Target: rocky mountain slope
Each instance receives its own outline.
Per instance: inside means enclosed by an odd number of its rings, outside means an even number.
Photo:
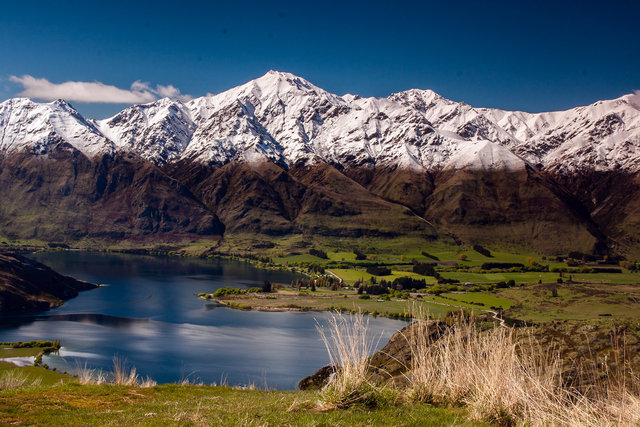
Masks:
[[[295,75],[272,71],[262,77],[222,93],[183,102],[165,99],[148,104],[133,106],[106,120],[86,120],[64,100],[42,105],[26,99],[13,99],[0,103],[0,196],[9,203],[0,208],[0,226],[5,230],[16,229],[33,237],[131,236],[211,234],[246,231],[276,234],[304,232],[354,236],[370,234],[387,236],[410,233],[437,235],[437,230],[453,233],[464,240],[525,242],[540,251],[581,250],[603,250],[607,245],[629,249],[640,243],[640,231],[636,231],[640,212],[635,197],[640,167],[640,96],[632,95],[566,111],[536,114],[479,108],[448,100],[429,90],[409,90],[378,99],[332,94]],[[47,208],[55,205],[70,221],[59,220]]]
[[[0,254],[0,312],[15,312],[31,310],[45,310],[62,305],[63,301],[77,296],[79,291],[93,289],[97,285],[60,275],[46,266],[19,255],[5,254]]]

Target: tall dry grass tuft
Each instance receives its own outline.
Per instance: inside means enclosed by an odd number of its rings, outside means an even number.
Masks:
[[[394,398],[394,390],[387,387],[373,385],[368,379],[367,375],[369,364],[369,357],[375,347],[374,339],[369,335],[368,320],[362,313],[342,314],[337,312],[330,315],[326,329],[318,325],[318,330],[327,350],[331,364],[335,370],[326,386],[321,391],[321,398],[324,409],[345,408],[355,404],[360,404],[371,407],[379,406]]]
[[[482,333],[475,323],[460,318],[450,330],[436,340],[430,341],[432,323],[421,321],[414,325],[414,332],[407,339],[411,348],[412,360],[406,376],[410,385],[407,391],[410,397],[418,401],[449,405],[462,405],[468,407],[473,418],[493,421],[507,425],[523,424],[538,425],[594,426],[611,425],[640,425],[640,396],[637,377],[630,377],[623,364],[618,365],[617,371],[602,373],[602,366],[598,372],[594,363],[589,373],[584,368],[578,377],[591,379],[581,382],[568,382],[563,377],[563,361],[556,350],[545,348],[532,336],[518,337],[515,330],[509,327],[496,327]]]
[[[113,383],[117,385],[133,386],[137,386],[139,378],[135,367],[129,368],[126,358],[124,359],[116,355],[113,358],[113,369],[112,373],[113,379]]]
[[[488,419],[507,424],[512,424],[519,420],[531,420],[533,414],[540,414],[540,404],[555,399],[555,392],[561,385],[562,380],[559,358],[543,351],[532,342],[526,348],[518,343],[511,328],[499,327],[481,334],[475,323],[460,319],[451,330],[434,342],[428,342],[430,324],[424,321],[417,325],[418,331],[409,337],[412,355],[411,365],[407,375],[410,385],[409,394],[415,399],[426,402],[468,406],[475,418]]]
[[[147,388],[154,387],[157,385],[157,382],[150,377],[148,376],[138,382],[139,387],[143,388]]]
[[[37,386],[41,384],[41,378],[32,378],[25,373],[15,369],[6,371],[0,375],[0,390],[4,390],[13,389],[32,386]]]
[[[92,369],[87,367],[86,361],[83,365],[76,364],[76,369],[77,377],[81,385],[96,384],[102,384],[106,382],[106,378],[102,370],[98,369]]]

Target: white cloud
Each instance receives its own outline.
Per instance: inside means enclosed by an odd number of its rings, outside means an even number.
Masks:
[[[160,97],[167,97],[185,101],[193,98],[188,95],[182,95],[178,89],[171,85],[166,86],[157,85],[155,89],[145,82],[135,81],[128,90],[119,88],[111,85],[106,85],[100,82],[78,82],[70,81],[62,83],[53,83],[43,78],[37,78],[27,75],[20,77],[10,75],[9,80],[22,86],[24,90],[18,95],[33,98],[47,100],[64,99],[70,101],[89,103],[115,103],[128,104],[152,102]]]
[[[166,97],[173,99],[179,99],[183,101],[187,101],[193,99],[193,97],[189,95],[184,95],[180,93],[180,90],[172,85],[162,86],[164,85],[157,85],[156,90],[159,96]]]
[[[166,97],[173,99],[178,99],[182,101],[187,101],[193,99],[193,97],[185,94],[181,94],[180,90],[172,85],[156,85],[155,89],[151,88],[150,84],[146,82],[139,81],[139,80],[134,82],[131,86],[131,90],[142,92],[148,92],[163,98]]]

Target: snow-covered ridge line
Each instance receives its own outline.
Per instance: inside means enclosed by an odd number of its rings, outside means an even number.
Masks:
[[[300,162],[332,162],[348,167],[371,166],[398,166],[419,171],[445,168],[518,169],[528,164],[548,170],[568,173],[582,169],[639,171],[640,167],[640,96],[631,95],[565,111],[533,114],[522,112],[473,107],[446,99],[432,91],[415,89],[393,94],[386,98],[362,98],[356,95],[339,96],[328,92],[295,75],[272,71],[261,77],[219,94],[197,98],[186,103],[165,99],[142,105],[134,105],[105,120],[86,120],[64,100],[46,104],[35,103],[27,99],[11,99],[0,104],[0,152],[26,149],[44,155],[54,142],[64,141],[89,157],[117,150],[133,152],[157,164],[181,160],[190,160],[208,164],[221,164],[235,159],[253,161],[262,159],[290,165]]]

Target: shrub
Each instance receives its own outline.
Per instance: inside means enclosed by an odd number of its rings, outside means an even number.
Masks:
[[[312,248],[310,249],[309,250],[309,254],[323,259],[328,259],[327,253],[324,251],[318,249]]]
[[[374,276],[386,276],[391,274],[391,270],[389,268],[382,266],[377,266],[373,265],[371,266],[367,266],[366,271],[370,274]]]
[[[457,279],[449,279],[438,276],[437,279],[438,284],[453,284],[461,282]]]
[[[380,295],[384,294],[388,292],[388,288],[386,286],[380,285],[370,285],[364,287],[364,290],[367,294],[372,295]]]
[[[460,290],[461,289],[457,286],[448,284],[436,284],[427,289],[427,292],[435,295],[439,295],[443,293]]]
[[[425,288],[427,286],[425,279],[417,279],[409,277],[401,277],[395,279],[392,283],[392,287],[397,290]]]
[[[213,297],[223,297],[227,295],[236,295],[240,294],[245,293],[245,290],[237,288],[227,287],[217,289],[213,294]]]
[[[363,300],[367,300],[371,298],[370,297],[368,294],[360,294],[358,298]]]
[[[477,244],[473,246],[473,249],[477,252],[487,257],[492,257],[492,255],[489,250],[480,245]]]
[[[524,268],[524,265],[520,263],[495,262],[488,262],[482,264],[481,267],[483,270],[500,269],[520,268]]]
[[[262,285],[261,290],[262,292],[267,293],[272,292],[272,285],[270,281],[266,280],[265,280]]]
[[[418,263],[413,266],[413,272],[424,276],[435,276],[436,272],[434,267],[433,264],[425,263]]]
[[[421,251],[422,255],[435,261],[439,261],[439,258],[436,256],[430,254],[424,251]]]

